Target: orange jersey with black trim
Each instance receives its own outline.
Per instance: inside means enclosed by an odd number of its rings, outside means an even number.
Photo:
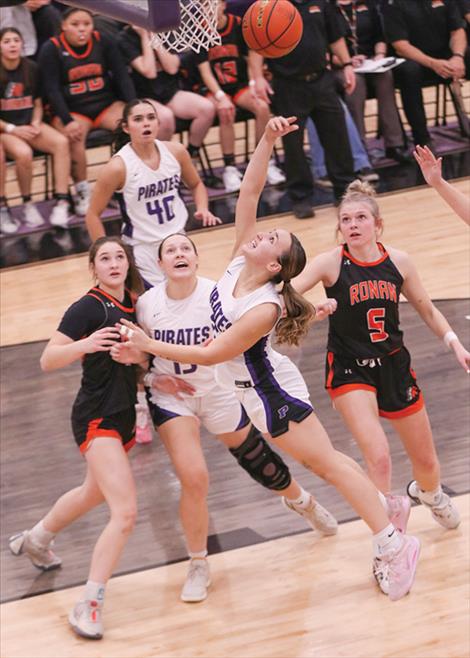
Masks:
[[[403,282],[403,278],[382,244],[378,243],[382,256],[376,261],[371,263],[361,262],[352,257],[345,246],[343,246],[341,267],[338,279],[332,287],[325,287],[327,296],[336,299],[338,304],[336,312],[329,317],[328,351],[354,359],[359,358],[375,358],[384,356],[403,346],[403,334],[399,326],[399,298]]]

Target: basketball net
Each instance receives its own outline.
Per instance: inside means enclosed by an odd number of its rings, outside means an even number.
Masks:
[[[212,46],[221,44],[221,39],[217,29],[217,8],[218,0],[179,0],[181,16],[181,22],[179,28],[166,32],[152,33],[151,45],[156,48],[163,47],[174,53],[178,53],[190,49],[197,53],[203,49],[208,50]]]

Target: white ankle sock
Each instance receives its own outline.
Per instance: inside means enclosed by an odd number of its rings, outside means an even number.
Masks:
[[[85,587],[84,598],[86,601],[93,600],[97,601],[100,606],[103,605],[104,600],[105,588],[105,584],[92,581],[88,580]]]
[[[194,552],[188,551],[188,554],[191,559],[204,559],[207,557],[208,553],[208,551],[206,550],[202,550],[204,551]]]
[[[373,545],[374,557],[379,558],[385,553],[391,550],[398,550],[401,546],[403,542],[402,536],[396,529],[391,523],[381,531],[373,535]]]
[[[424,491],[420,489],[418,484],[419,492],[419,497],[422,502],[428,505],[433,506],[438,506],[441,501],[443,492],[440,484],[435,490],[431,491]]]
[[[145,391],[138,391],[137,394],[137,403],[140,404],[145,405],[147,408],[147,402],[146,395]]]
[[[36,544],[43,547],[47,547],[54,538],[55,534],[45,529],[43,523],[42,519],[29,531],[29,535],[32,541]]]
[[[286,500],[293,505],[302,509],[306,509],[309,505],[312,498],[311,494],[305,490],[300,486],[300,496],[295,499],[291,499],[286,497]]]

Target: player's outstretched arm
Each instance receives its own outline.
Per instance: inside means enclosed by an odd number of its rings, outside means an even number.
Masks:
[[[266,181],[268,166],[276,139],[298,130],[298,126],[295,122],[297,117],[275,117],[270,119],[266,126],[265,131],[252,156],[243,178],[236,209],[235,222],[236,238],[232,255],[236,255],[242,244],[252,238],[255,231],[257,205]]]
[[[413,154],[421,169],[423,176],[428,184],[433,187],[436,191],[461,219],[462,219],[470,226],[470,195],[466,194],[450,184],[442,176],[442,157],[436,158],[430,149],[426,145],[425,147],[417,146]]]

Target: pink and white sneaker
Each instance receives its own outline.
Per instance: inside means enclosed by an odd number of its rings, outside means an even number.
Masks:
[[[391,551],[383,557],[381,561],[387,565],[387,572],[385,579],[388,583],[388,597],[393,601],[397,601],[405,596],[410,590],[414,582],[418,560],[420,547],[419,540],[411,535],[403,535],[403,542],[400,548],[396,551]],[[380,585],[383,592],[384,590],[381,584]]]
[[[136,404],[136,426],[135,437],[136,443],[143,444],[147,444],[152,442],[152,434],[150,418],[147,406],[143,404]]]
[[[402,496],[386,495],[387,509],[388,516],[391,522],[400,533],[404,534],[406,531],[408,520],[410,515],[411,505],[410,499],[406,496]]]

